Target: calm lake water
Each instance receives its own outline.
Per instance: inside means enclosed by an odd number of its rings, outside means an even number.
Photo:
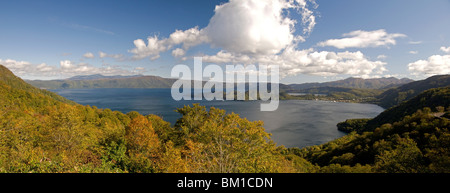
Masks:
[[[376,105],[368,104],[346,103],[339,103],[323,101],[289,100],[280,101],[279,107],[276,111],[270,112],[260,112],[260,105],[264,101],[176,101],[172,99],[170,89],[73,89],[69,90],[51,90],[62,96],[81,104],[95,106],[99,108],[107,108],[125,113],[132,111],[136,111],[142,114],[155,114],[161,116],[165,120],[174,124],[181,116],[173,110],[194,103],[199,103],[207,107],[214,107],[226,110],[228,112],[234,112],[252,121],[256,120],[260,120],[264,121],[266,131],[272,133],[272,139],[279,145],[283,145],[287,147],[304,147],[314,145],[322,144],[345,135],[346,134],[337,130],[336,124],[347,119],[354,118],[371,118],[376,116],[384,110],[384,109]]]

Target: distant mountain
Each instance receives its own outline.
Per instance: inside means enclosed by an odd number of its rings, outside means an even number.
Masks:
[[[389,88],[400,85],[408,83],[413,82],[413,80],[406,78],[399,79],[394,77],[386,78],[377,78],[371,79],[355,78],[351,77],[343,80],[334,81],[321,83],[313,83],[293,84],[287,85],[286,90],[300,90],[313,88],[326,87],[342,87],[347,88],[368,89],[382,89]]]
[[[416,81],[400,86],[396,88],[392,88],[388,90],[377,96],[377,100],[378,100],[377,104],[384,108],[389,108],[399,104],[404,101],[408,100],[416,96],[422,92],[432,88],[445,87],[450,85],[450,75],[437,75],[428,78],[424,80]]]
[[[64,80],[90,80],[107,79],[119,79],[128,78],[141,77],[144,75],[136,75],[126,76],[118,75],[110,76],[106,76],[99,74],[95,74],[91,75],[81,75],[75,76]]]
[[[123,76],[119,75],[115,76],[106,76],[99,74],[90,75],[76,76],[62,80],[25,80],[30,84],[39,88],[52,89],[72,89],[95,88],[171,88],[172,85],[177,79],[164,78],[157,76],[145,76],[141,75],[127,76]],[[390,77],[392,78],[363,79],[361,78],[348,78],[343,80],[321,83],[315,83],[293,84],[288,85],[284,84],[280,84],[280,90],[288,92],[302,92],[302,90],[308,89],[308,93],[315,88],[327,87],[328,88],[335,87],[359,89],[384,89],[393,87],[414,81],[406,78],[400,79]]]
[[[134,76],[130,77],[122,76],[112,76],[94,75],[89,76],[81,76],[73,77],[69,79],[61,80],[27,80],[28,83],[34,86],[39,88],[50,89],[79,89],[102,88],[170,88],[177,79],[172,79],[164,78],[157,76]]]

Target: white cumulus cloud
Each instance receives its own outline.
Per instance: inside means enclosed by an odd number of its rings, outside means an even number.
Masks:
[[[126,75],[141,74],[146,71],[144,67],[138,67],[129,70],[119,66],[106,66],[98,67],[91,65],[87,63],[76,63],[70,60],[63,60],[59,62],[59,66],[52,66],[45,63],[37,64],[32,63],[27,61],[20,61],[12,59],[5,59],[7,60],[0,59],[0,64],[3,65],[12,71],[16,75],[23,78],[28,79],[41,79],[45,76],[45,79],[66,78],[77,75],[103,74],[104,75]]]
[[[89,52],[88,52],[84,54],[83,57],[92,59],[93,58],[95,57],[93,53]]]
[[[316,7],[314,0],[230,0],[229,2],[216,6],[214,15],[210,20],[209,25],[202,29],[196,27],[185,30],[177,30],[171,34],[166,38],[161,38],[157,36],[149,36],[146,43],[143,39],[138,39],[134,40],[135,48],[128,51],[133,54],[133,59],[138,59],[149,58],[153,60],[160,57],[160,53],[168,51],[179,45],[183,47],[185,52],[189,48],[204,43],[208,43],[214,47],[220,48],[228,52],[250,54],[275,54],[295,42],[305,40],[302,36],[294,34],[297,21],[286,16],[285,11],[290,9],[297,10],[302,16],[301,24],[304,26],[304,34],[310,33],[313,29],[315,25],[315,17],[313,13],[308,7],[308,2]],[[172,54],[180,54],[179,50]]]
[[[207,41],[207,38],[203,34],[198,28],[199,27],[195,27],[184,31],[177,30],[168,37],[170,38],[159,39],[159,36],[151,36],[147,38],[147,44],[143,39],[138,39],[134,40],[135,48],[128,51],[133,54],[132,59],[142,59],[148,57],[152,60],[154,60],[160,57],[160,53],[172,49],[175,45],[182,44],[186,49],[193,46],[200,44]]]
[[[388,57],[386,55],[382,54],[383,55],[379,55],[378,54],[377,59],[386,59]]]
[[[439,49],[442,51],[446,53],[450,54],[450,47],[445,47],[443,46]]]
[[[232,0],[228,3],[216,6],[214,15],[205,29],[205,33],[209,38],[213,46],[221,48],[229,52],[251,54],[274,54],[278,53],[287,46],[291,44],[297,37],[293,34],[296,21],[287,17],[283,16],[283,11],[287,9],[297,6],[291,2],[280,0],[271,1],[263,0],[250,0],[242,1]]]
[[[125,59],[123,54],[108,54],[104,52],[100,51],[99,52],[99,57],[102,58],[107,58],[105,57],[113,58],[120,61],[126,60]]]
[[[185,50],[184,50],[180,48],[177,48],[172,51],[172,55],[175,57],[180,57],[185,55]]]
[[[349,33],[343,34],[344,38],[338,39],[333,39],[327,40],[323,42],[317,44],[322,47],[329,46],[335,47],[340,49],[351,48],[357,48],[376,47],[394,45],[396,45],[396,38],[406,37],[406,35],[398,33],[389,34],[383,29],[372,31],[365,31],[361,30],[353,31]]]
[[[430,56],[427,60],[419,60],[415,62],[411,63],[408,64],[408,68],[410,72],[414,75],[430,75],[445,74],[449,74],[450,72],[450,55],[432,55],[434,56]]]
[[[230,63],[237,64],[254,64],[279,65],[281,76],[287,76],[301,74],[307,74],[325,76],[333,76],[341,74],[346,74],[365,77],[374,75],[379,75],[386,71],[385,62],[369,60],[361,51],[353,52],[346,51],[342,52],[319,51],[312,49],[297,49],[298,44],[305,41],[306,37],[312,32],[316,24],[316,18],[314,10],[318,7],[314,0],[231,0],[215,7],[214,14],[205,28],[194,27],[187,30],[177,30],[164,39],[157,36],[149,36],[146,42],[142,39],[134,40],[135,48],[128,51],[133,54],[133,59],[139,59],[148,58],[152,60],[159,58],[162,52],[171,51],[172,56],[186,58],[186,51],[191,47],[201,44],[207,44],[220,50],[215,54],[203,55],[203,62],[222,64]],[[371,47],[396,45],[395,39],[407,35],[399,34],[390,34],[383,29],[374,31],[355,31],[344,35],[345,39],[330,40],[320,43],[324,46],[333,46],[341,48],[356,47]],[[300,17],[292,17],[296,12]]]
[[[370,74],[381,74],[386,71],[385,64],[387,63],[380,61],[372,61],[365,57],[364,54],[358,51],[356,52],[339,52],[317,51],[313,49],[298,50],[293,47],[288,47],[280,55],[263,55],[251,57],[247,55],[237,55],[230,53],[221,51],[215,55],[209,55],[203,56],[203,62],[222,63],[232,63],[278,65],[280,68],[280,72],[283,77],[300,74],[306,74],[324,76],[332,76],[341,74],[345,74],[359,76],[366,76]]]

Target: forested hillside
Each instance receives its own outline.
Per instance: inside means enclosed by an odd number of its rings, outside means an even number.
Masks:
[[[183,116],[172,126],[157,115],[142,115],[136,112],[124,114],[120,112],[80,105],[65,99],[53,93],[32,87],[0,65],[0,172],[252,172],[429,172],[450,172],[450,158],[449,107],[450,87],[429,90],[383,113],[375,128],[369,129],[364,125],[376,119],[347,123],[350,134],[325,144],[301,149],[278,146],[270,139],[270,134],[265,132],[262,121],[249,121],[236,114],[213,108],[208,109],[196,104],[175,110]],[[360,125],[359,131],[352,131],[351,125]]]
[[[313,88],[328,87],[341,87],[345,88],[366,89],[383,89],[392,87],[408,83],[413,82],[413,80],[407,78],[399,79],[393,77],[389,78],[375,78],[371,79],[355,78],[351,77],[343,80],[334,81],[321,83],[312,83],[294,84],[286,85],[292,90],[300,90]]]
[[[389,108],[399,104],[414,97],[418,95],[424,91],[432,88],[445,87],[450,85],[450,75],[437,75],[428,78],[424,80],[415,81],[398,87],[390,89],[377,96],[377,104],[384,108]]]
[[[261,122],[252,122],[242,118],[235,114],[227,114],[222,110],[212,108],[208,111],[205,107],[194,105],[176,110],[183,115],[174,127],[156,115],[141,115],[136,112],[124,113],[94,107],[78,105],[50,92],[34,88],[15,76],[5,67],[0,65],[0,172],[306,172],[313,166],[300,157],[289,158],[281,153],[280,148],[271,141],[269,133],[265,132]]]
[[[450,95],[449,91],[450,87],[446,87],[444,88],[436,88],[428,90],[409,100],[404,102],[399,105],[395,106],[384,111],[374,118],[372,119],[351,119],[344,122],[338,124],[338,129],[346,132],[357,131],[361,133],[365,131],[372,131],[376,128],[382,126],[383,124],[390,123],[400,120],[406,115],[410,115],[426,107],[434,110],[438,107],[450,107]]]
[[[334,141],[318,146],[309,147],[301,150],[297,149],[290,149],[298,155],[322,167],[320,171],[327,172],[402,172],[406,173],[417,172],[450,172],[450,135],[449,131],[450,121],[450,87],[431,89],[408,101],[399,106],[388,110],[382,113],[376,118],[369,120],[350,120],[340,126],[343,127],[347,126],[355,128],[346,128],[348,132],[354,130],[350,134]]]
[[[353,78],[349,78],[342,80],[320,83],[306,83],[300,84],[280,85],[281,95],[280,99],[317,100],[327,100],[345,102],[357,102],[372,103],[377,102],[377,97],[390,88],[394,88],[414,81],[406,78],[400,79],[390,77],[392,78],[375,78],[371,79]],[[287,93],[300,93],[303,95],[290,95]]]

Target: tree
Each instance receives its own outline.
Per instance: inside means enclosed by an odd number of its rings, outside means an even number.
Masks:
[[[191,107],[187,106],[176,110],[183,115],[177,122],[175,128],[181,131],[183,136],[185,148],[191,150],[195,153],[189,154],[189,159],[198,167],[196,171],[209,172],[274,172],[280,169],[281,163],[286,161],[285,159],[276,148],[275,144],[270,139],[270,134],[264,131],[263,124],[260,120],[252,122],[233,113],[227,114],[222,110],[212,107],[207,111],[205,107],[195,104]]]
[[[375,165],[379,172],[396,173],[413,173],[420,172],[423,168],[422,169],[423,161],[423,156],[420,150],[416,145],[416,144],[412,139],[406,138],[399,138],[396,145],[395,145],[394,149],[385,151],[380,154],[381,155],[376,156],[376,160]]]
[[[155,163],[160,155],[160,143],[158,138],[151,124],[148,119],[141,115],[133,118],[130,124],[126,127],[126,131],[125,138],[127,146],[127,153],[129,157],[130,164],[129,168],[131,172],[155,172]]]

